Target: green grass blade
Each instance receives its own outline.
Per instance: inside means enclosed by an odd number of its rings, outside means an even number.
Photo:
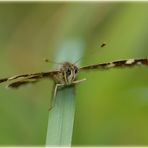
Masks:
[[[51,111],[49,113],[48,125],[46,141],[46,146],[69,146],[71,145],[73,129],[74,118],[75,110],[75,99],[74,86],[70,86],[63,89],[59,89],[57,90],[57,94],[55,100],[55,104]],[[82,46],[78,46],[81,44],[77,44],[80,42],[75,42],[73,45],[72,43],[64,45],[62,49],[62,46],[60,52],[57,56],[57,60],[58,62],[64,61],[67,59],[69,61],[74,62],[82,56]],[[70,59],[69,60],[66,56],[70,57]],[[72,49],[71,51],[69,50]]]
[[[74,118],[75,107],[74,94],[74,88],[72,87],[68,87],[64,89],[62,89],[57,91],[57,94],[54,108],[53,108],[49,114],[48,128],[47,135],[46,145],[66,145],[66,146],[71,144],[72,134]]]

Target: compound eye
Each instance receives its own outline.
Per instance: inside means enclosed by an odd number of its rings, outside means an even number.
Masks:
[[[71,75],[71,70],[69,69],[67,69],[66,74],[67,76]]]
[[[75,75],[78,71],[78,68],[75,68]]]

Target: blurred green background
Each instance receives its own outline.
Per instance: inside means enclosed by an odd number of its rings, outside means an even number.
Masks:
[[[57,52],[66,44],[74,42],[76,47],[82,48],[79,50],[84,50],[84,57],[81,61],[81,65],[106,62],[121,59],[148,57],[148,3],[126,2],[60,2],[17,3],[0,3],[0,77],[12,76],[14,74],[19,74],[46,71],[53,68],[54,64],[48,64],[43,62],[43,58],[48,58],[55,61]],[[82,72],[78,78],[87,78],[87,80],[76,87],[76,112],[72,145],[79,146],[148,146],[148,67],[142,66],[129,69],[115,69],[107,71],[100,71]],[[24,146],[44,146],[45,144],[48,116],[48,109],[50,102],[53,82],[45,80],[33,86],[30,85],[17,90],[5,89],[4,84],[0,85],[0,145],[13,146],[21,145]],[[99,45],[104,41],[108,43],[104,49],[99,49]],[[71,49],[74,50],[71,44]],[[95,52],[95,54],[90,53]]]

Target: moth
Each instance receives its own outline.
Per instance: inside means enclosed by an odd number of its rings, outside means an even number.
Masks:
[[[85,78],[80,80],[77,80],[77,76],[81,71],[98,70],[106,70],[114,68],[118,68],[131,67],[138,65],[148,65],[148,58],[145,58],[141,59],[135,59],[119,60],[111,62],[95,64],[85,66],[81,67],[76,66],[76,64],[74,63],[66,62],[62,63],[59,69],[45,72],[34,73],[28,74],[17,75],[10,77],[0,79],[0,83],[6,82],[10,82],[10,84],[6,87],[14,88],[18,88],[21,86],[31,83],[33,84],[39,81],[40,80],[47,78],[47,79],[51,79],[54,81],[55,85],[54,93],[53,94],[53,98],[55,98],[57,90],[59,87],[63,87],[78,84],[76,83],[80,83],[86,80]],[[104,47],[105,46],[104,42],[100,47]],[[49,107],[52,108],[53,106]]]

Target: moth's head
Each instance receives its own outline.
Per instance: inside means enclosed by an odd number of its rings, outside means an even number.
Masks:
[[[75,79],[78,72],[78,67],[75,65],[68,62],[66,62],[62,65],[61,70],[61,71],[64,77],[65,83],[66,84],[71,84]]]

